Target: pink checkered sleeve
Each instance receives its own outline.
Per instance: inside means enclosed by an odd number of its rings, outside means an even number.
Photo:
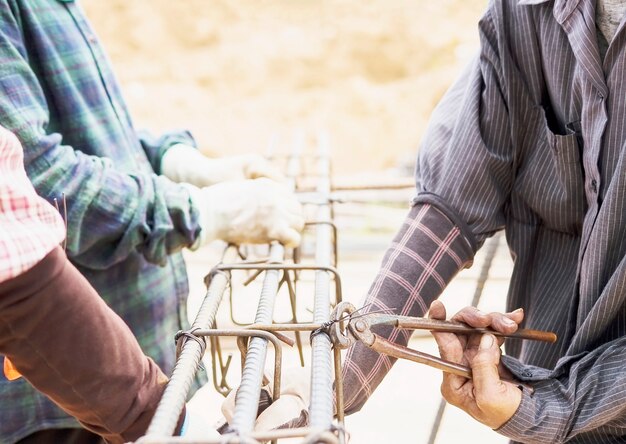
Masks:
[[[423,316],[428,309],[430,302],[438,297],[444,288],[457,272],[470,264],[474,254],[472,247],[457,225],[452,222],[441,209],[427,203],[414,205],[385,255],[380,269],[363,303],[366,307],[365,312],[382,310],[408,316]],[[349,349],[343,369],[345,408],[348,414],[359,410],[370,396],[394,364],[395,360],[385,355],[381,355],[358,343]],[[406,345],[411,333],[385,326],[372,329],[378,334],[399,344]]]
[[[11,133],[0,127],[0,283],[22,274],[41,260],[49,253],[62,241],[65,235],[65,227],[62,219],[54,207],[38,196],[27,177],[24,169],[22,148],[17,138]]]

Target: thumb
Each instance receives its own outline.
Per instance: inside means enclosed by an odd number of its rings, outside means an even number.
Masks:
[[[476,395],[478,399],[481,394],[488,397],[492,392],[500,386],[500,378],[498,370],[498,366],[500,358],[500,351],[495,336],[488,334],[484,334],[481,338],[478,350],[471,363],[473,384],[477,393]]]

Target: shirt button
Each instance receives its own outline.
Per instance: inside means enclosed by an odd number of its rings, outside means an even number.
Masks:
[[[527,377],[532,377],[533,375],[531,371],[526,370],[522,372],[522,376]]]
[[[597,182],[594,178],[591,182],[591,190],[593,193],[597,193]]]

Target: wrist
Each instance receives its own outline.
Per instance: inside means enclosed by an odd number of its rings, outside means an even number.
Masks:
[[[178,143],[169,148],[164,154],[161,160],[161,173],[172,181],[180,183],[184,182],[193,184],[197,186],[204,186],[206,181],[206,176],[209,176],[212,168],[211,160],[198,151],[196,148],[180,143]]]
[[[192,251],[194,251],[206,244],[217,238],[214,215],[210,214],[209,204],[208,206],[204,195],[203,190],[193,185],[186,183],[181,183],[182,186],[186,188],[189,193],[189,198],[192,206],[196,208],[198,211],[199,216],[198,223],[200,227],[200,231],[194,242],[188,247]]]

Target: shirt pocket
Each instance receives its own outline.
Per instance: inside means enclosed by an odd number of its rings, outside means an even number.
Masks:
[[[521,160],[517,172],[514,193],[522,203],[522,209],[516,217],[524,222],[540,224],[552,230],[576,235],[580,234],[586,206],[583,183],[583,172],[580,152],[582,145],[580,126],[577,122],[572,122],[564,126],[564,134],[557,133],[549,123],[551,118],[543,107],[539,106],[531,110],[531,117],[526,128],[526,135],[521,147]]]

